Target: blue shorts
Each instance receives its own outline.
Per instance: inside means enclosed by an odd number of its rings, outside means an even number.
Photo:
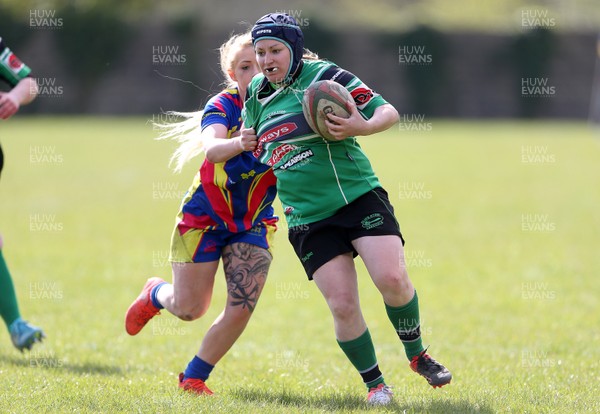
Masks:
[[[214,222],[209,216],[201,216],[202,225],[191,227],[183,222],[178,223],[173,232],[171,243],[170,261],[177,263],[194,263],[218,261],[225,246],[241,242],[250,244],[267,249],[270,253],[274,235],[277,228],[278,217],[269,217],[262,220],[246,231],[238,232],[232,232]]]

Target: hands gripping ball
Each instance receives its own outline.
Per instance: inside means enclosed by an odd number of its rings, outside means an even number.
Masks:
[[[339,117],[346,118],[350,118],[350,105],[355,105],[352,97],[349,91],[344,87],[338,83],[330,80],[323,80],[311,84],[305,91],[303,96],[302,105],[304,116],[312,130],[319,135],[328,140],[335,141],[334,137],[329,132],[326,123],[326,114],[331,113]]]

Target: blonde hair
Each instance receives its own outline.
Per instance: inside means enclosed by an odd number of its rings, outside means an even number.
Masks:
[[[204,145],[201,133],[201,123],[203,115],[203,110],[192,112],[181,112],[171,111],[165,112],[168,118],[174,117],[183,119],[177,122],[167,123],[154,123],[154,125],[160,132],[157,139],[161,140],[166,139],[171,139],[176,141],[180,144],[171,156],[169,165],[174,165],[172,169],[176,172],[180,172],[185,164],[195,157],[204,152]],[[226,88],[233,88],[237,86],[236,82],[231,78],[230,72],[235,68],[237,54],[246,47],[252,47],[252,40],[250,31],[242,34],[233,35],[224,43],[219,47],[220,61],[220,67],[225,80],[224,84]]]
[[[236,64],[235,57],[240,51],[247,47],[253,47],[251,32],[247,32],[242,34],[232,35],[229,40],[222,44],[219,49],[220,59],[220,67],[225,80],[225,85],[230,88],[236,86],[236,82],[231,78],[230,74],[233,70]]]
[[[302,59],[311,60],[321,60],[318,55],[318,54],[306,48],[304,48]]]

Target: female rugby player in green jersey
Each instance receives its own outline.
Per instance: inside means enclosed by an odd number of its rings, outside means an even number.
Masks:
[[[339,345],[363,378],[368,390],[367,401],[372,404],[388,404],[393,396],[379,369],[372,341],[360,307],[354,256],[360,255],[370,276],[383,298],[387,315],[403,344],[411,368],[436,388],[452,381],[450,372],[426,353],[421,340],[418,297],[406,271],[402,236],[387,195],[355,137],[370,135],[386,130],[399,121],[396,109],[352,74],[327,61],[303,59],[303,34],[294,18],[282,13],[272,13],[258,20],[252,30],[255,52],[262,75],[255,77],[248,88],[242,136],[257,136],[258,142],[255,154],[262,162],[272,167],[277,179],[277,188],[289,228],[289,239],[309,278],[314,280],[325,299],[333,316],[336,336]],[[355,100],[349,119],[328,115],[327,126],[336,141],[328,141],[313,132],[304,118],[301,104],[304,90],[315,81],[330,79],[347,88]]]
[[[30,76],[31,69],[17,58],[14,54],[4,43],[0,36],[0,80],[8,84],[12,88],[8,92],[0,91],[0,119],[5,120],[14,115],[22,105],[26,105],[34,100],[38,92],[38,87],[35,79]],[[18,303],[12,279],[2,253],[3,242],[0,234],[0,314],[10,333],[13,344],[18,350],[31,349],[34,343],[42,340],[44,334],[41,329],[30,324],[22,319],[19,310]],[[3,166],[4,159],[1,147],[0,148],[0,174]]]

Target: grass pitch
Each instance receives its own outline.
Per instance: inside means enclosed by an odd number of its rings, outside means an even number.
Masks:
[[[448,122],[436,119],[424,128],[404,127],[360,140],[391,198],[405,236],[409,273],[419,292],[424,340],[432,354],[454,373],[452,384],[436,391],[411,371],[379,297],[362,265],[358,263],[362,305],[386,380],[394,386],[395,404],[383,410],[367,408],[361,380],[336,344],[330,314],[314,284],[308,282],[286,239],[284,222],[277,236],[273,266],[259,305],[244,335],[215,369],[208,383],[218,396],[200,399],[178,392],[176,376],[196,352],[204,332],[222,309],[226,288],[220,271],[210,312],[200,320],[186,324],[167,314],[154,318],[139,336],[129,337],[124,330],[124,312],[149,275],[171,278],[167,257],[174,216],[197,166],[190,166],[180,175],[171,174],[166,164],[175,144],[153,141],[154,131],[144,118],[16,118],[0,124],[0,137],[7,160],[0,184],[0,229],[6,243],[3,252],[13,274],[23,316],[46,331],[48,339],[23,355],[13,349],[7,333],[0,334],[0,412],[249,412],[278,413],[383,411],[415,413],[484,412],[598,412],[600,346],[599,273],[600,138],[584,123]]]

